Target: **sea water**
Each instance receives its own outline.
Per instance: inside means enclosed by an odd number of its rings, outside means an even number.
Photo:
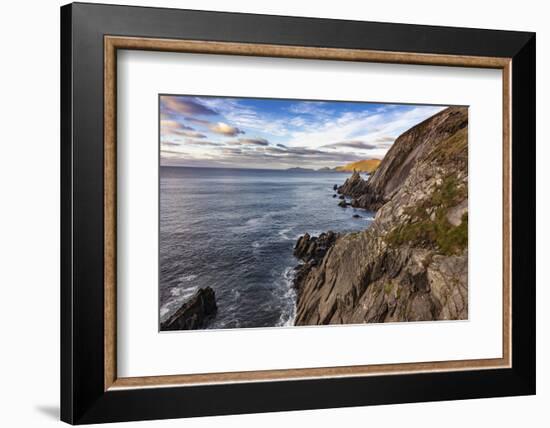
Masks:
[[[161,322],[171,314],[199,288],[210,286],[215,290],[218,312],[207,328],[243,328],[293,325],[296,299],[292,284],[293,268],[300,263],[293,255],[293,248],[298,238],[305,233],[316,236],[325,231],[346,232],[366,229],[372,221],[374,214],[360,209],[339,207],[333,186],[342,184],[351,173],[209,168],[160,167],[160,225],[159,306]]]

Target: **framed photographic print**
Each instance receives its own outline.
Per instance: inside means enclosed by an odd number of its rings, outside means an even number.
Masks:
[[[62,420],[74,424],[535,394],[535,35],[531,33],[75,3],[61,8],[62,247],[61,356]]]

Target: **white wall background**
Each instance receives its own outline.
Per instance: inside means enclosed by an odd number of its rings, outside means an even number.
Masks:
[[[59,74],[59,6],[64,3],[56,0],[4,2],[0,16],[2,51],[0,73],[0,140],[2,147],[0,158],[0,323],[2,336],[0,358],[0,421],[4,427],[41,427],[58,425],[59,389]],[[547,286],[550,276],[544,267],[550,257],[550,252],[546,243],[550,238],[547,218],[550,214],[550,199],[545,184],[550,183],[550,170],[544,161],[550,158],[549,131],[541,127],[550,114],[546,97],[550,96],[548,53],[550,49],[550,34],[544,2],[534,0],[486,2],[467,0],[443,6],[440,0],[389,0],[384,2],[271,0],[260,2],[241,0],[169,0],[119,1],[128,4],[289,15],[533,31],[537,31],[537,121],[538,161],[537,248],[538,394],[534,397],[508,398],[342,409],[146,422],[140,426],[239,427],[317,426],[321,427],[377,425],[419,427],[444,426],[448,428],[487,424],[504,428],[524,425],[545,426],[550,418],[545,407],[550,403],[549,333],[550,317],[545,304],[550,295]]]

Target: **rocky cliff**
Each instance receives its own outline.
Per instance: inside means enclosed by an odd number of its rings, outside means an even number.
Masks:
[[[318,254],[315,247],[320,239],[301,237],[294,254],[305,262],[298,269],[295,281],[297,292],[296,325],[434,320],[443,319],[466,319],[468,312],[468,254],[467,250],[468,206],[467,108],[453,107],[446,109],[407,131],[398,138],[374,174],[366,182],[355,172],[338,191],[353,198],[353,205],[377,211],[375,219],[366,231],[322,238],[323,250]]]

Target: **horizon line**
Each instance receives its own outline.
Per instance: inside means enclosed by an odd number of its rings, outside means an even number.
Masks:
[[[323,167],[317,169],[311,168],[296,167],[280,168],[248,168],[242,167],[220,166],[199,166],[177,165],[167,165],[159,164],[159,167],[167,167],[184,168],[207,169],[225,169],[248,170],[255,170],[278,171],[299,170],[315,172],[322,172],[326,171],[335,172],[352,172],[350,171],[339,171],[335,169],[323,170]]]

